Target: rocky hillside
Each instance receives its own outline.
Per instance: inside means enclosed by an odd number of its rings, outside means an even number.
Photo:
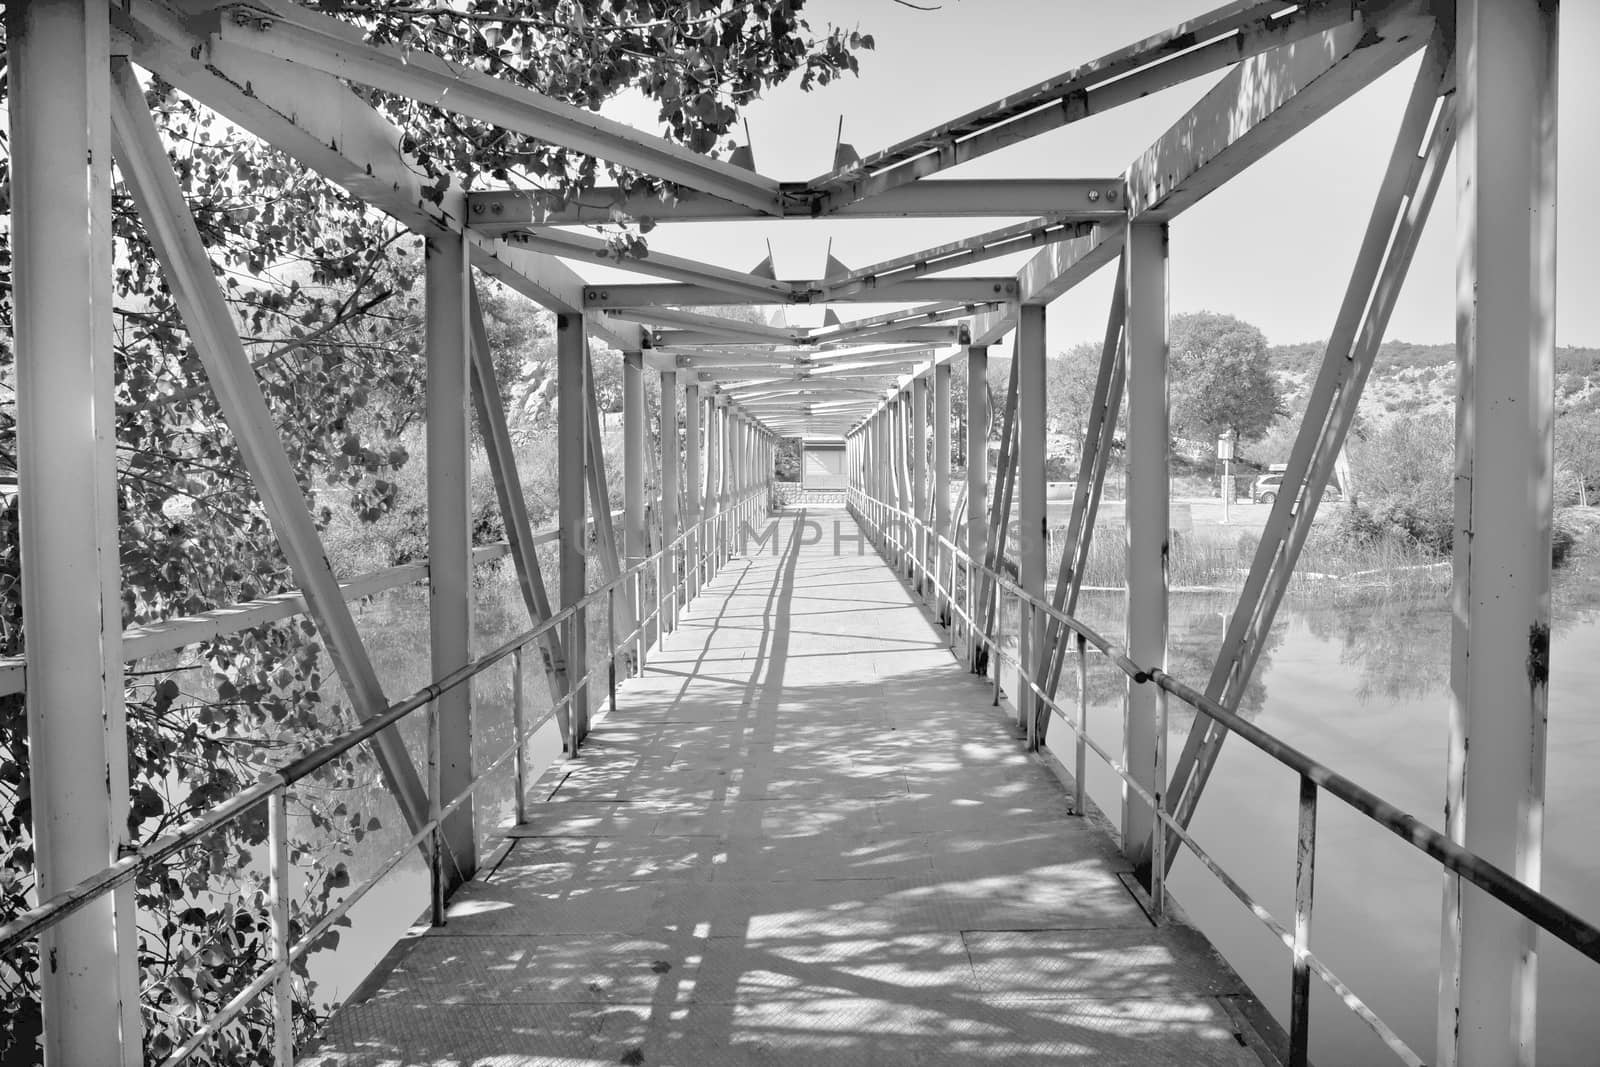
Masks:
[[[1393,340],[1381,346],[1363,396],[1361,412],[1365,419],[1378,423],[1396,417],[1432,411],[1447,412],[1453,404],[1455,387],[1455,350],[1453,345],[1422,345]],[[1600,411],[1600,348],[1559,347],[1556,354],[1556,399],[1560,412]],[[1301,411],[1323,355],[1323,341],[1273,346],[1270,351],[1273,368],[1284,388],[1286,407],[1293,412]]]

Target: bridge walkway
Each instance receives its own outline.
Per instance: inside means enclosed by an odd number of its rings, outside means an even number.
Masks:
[[[534,787],[535,809],[487,873],[455,895],[444,928],[419,924],[335,1018],[321,1047],[300,1062],[327,1065],[431,1064],[936,1065],[1073,1063],[1258,1065],[1269,1059],[1243,1019],[1249,993],[1200,935],[1179,923],[1152,924],[1101,817],[1077,818],[1055,773],[1022,749],[986,685],[951,657],[944,633],[870,547],[858,555],[855,523],[843,511],[784,517],[777,542],[729,563],[596,729],[577,760],[553,764]]]

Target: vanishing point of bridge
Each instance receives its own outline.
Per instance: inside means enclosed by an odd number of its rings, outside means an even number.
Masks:
[[[1493,1066],[1534,1060],[1539,937],[1555,937],[1600,961],[1600,931],[1539,893],[1550,609],[1558,5],[1550,0],[1237,0],[866,157],[846,152],[814,180],[781,182],[429,54],[367,40],[360,26],[281,0],[32,0],[7,6],[23,657],[0,664],[0,695],[26,700],[36,885],[28,912],[0,929],[6,969],[38,961],[45,1063],[66,1066],[139,1063],[145,1051],[136,883],[245,819],[264,820],[268,949],[259,974],[158,1056],[173,1065],[226,1037],[254,1062],[385,1063],[1307,1063],[1314,981],[1410,1065],[1424,1059],[1318,956],[1314,925],[1318,806],[1351,808],[1438,862],[1444,886],[1437,1061]],[[1453,712],[1442,833],[1237,716],[1450,159],[1457,175],[1458,411]],[[1166,675],[1170,433],[1167,336],[1169,223],[1231,177],[1404,61],[1415,65],[1412,87],[1272,514],[1208,680]],[[342,581],[331,570],[303,492],[145,97],[147,71],[425,239],[428,561]],[[120,617],[111,207],[114,184],[136,211],[297,586],[271,598],[124,629]],[[126,664],[295,616],[314,628],[360,726],[153,841],[130,836]],[[746,271],[657,251],[614,263],[642,280],[592,285],[573,268],[609,251],[584,229],[600,214],[658,224],[846,225],[859,218],[1003,220],[970,238],[811,278],[779,278],[770,260]],[[432,106],[663,180],[673,196],[427,186],[401,132],[368,103],[373,92]],[[406,824],[405,845],[304,930],[291,906],[297,873],[287,845],[295,785],[358,747],[372,752]],[[1273,916],[1188,831],[1228,736],[1292,771],[1298,827],[1292,912]],[[481,273],[556,313],[557,526],[533,529],[475,287]],[[419,924],[312,1044],[295,1047],[296,966],[374,882],[420,851],[431,874]],[[1051,530],[1046,506],[1045,321],[1050,301],[1103,269],[1116,277],[1068,521]],[[1154,93],[1216,74],[1213,86],[1121,174],[1018,180],[945,177],[943,172]],[[1175,909],[1165,876],[1187,851],[1281,943],[1289,1012],[1276,1022]],[[426,580],[432,682],[398,699],[375,670],[348,601]],[[1126,466],[1126,630],[1111,639],[1075,614],[1113,451]],[[847,509],[773,515],[772,464],[781,438],[843,451]],[[493,649],[472,643],[473,566],[502,556],[514,567],[528,628]],[[475,756],[474,679],[511,671],[511,743],[485,765]],[[593,363],[622,363],[622,508],[613,514]],[[473,546],[467,489],[477,448],[493,475],[505,543]],[[1121,691],[1120,744],[1102,748],[1085,728],[1088,677],[1107,671]],[[478,788],[498,772],[516,777],[516,824],[492,837],[475,807]],[[826,308],[810,327],[730,317],[727,305]],[[1119,810],[1100,815],[1082,792],[1091,760],[1119,776]],[[965,469],[952,462],[954,366],[967,371]],[[1011,337],[1010,380],[994,405],[986,388],[989,348]],[[526,741],[554,722],[565,756],[536,774]],[[1029,250],[1016,274],[974,275],[968,265]],[[1194,711],[1188,739],[1168,752],[1169,704]],[[645,376],[658,376],[660,420],[647,421]]]

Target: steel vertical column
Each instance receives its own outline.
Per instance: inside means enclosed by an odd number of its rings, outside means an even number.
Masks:
[[[698,524],[702,516],[703,495],[701,455],[702,451],[701,403],[699,385],[693,381],[685,387],[685,470],[683,491],[687,509],[684,524],[693,530],[686,542],[687,596],[692,601],[698,594],[701,577],[699,558],[701,538]]]
[[[584,385],[586,354],[584,317],[579,313],[557,314],[558,472],[558,494],[560,578],[560,603],[563,610],[581,601],[587,592],[587,545],[585,444],[587,437]],[[573,691],[571,712],[573,743],[570,755],[575,756],[589,729],[589,685],[576,683],[587,671],[587,611],[580,610],[569,630],[572,636],[567,648],[568,676]]]
[[[646,413],[642,352],[623,353],[624,521],[624,570],[637,564],[647,557],[645,486],[647,468],[645,451]],[[632,618],[637,624],[649,614],[649,605],[640,603],[634,583],[625,583]]]
[[[987,346],[972,346],[967,349],[967,410],[966,471],[967,482],[966,523],[966,551],[969,558],[981,563],[987,553],[987,522],[986,507],[989,497],[987,448],[990,415],[987,382]],[[968,667],[976,671],[979,646],[973,635],[974,623],[969,619]],[[969,589],[969,602],[976,602]]]
[[[894,417],[892,428],[892,452],[896,490],[896,506],[905,517],[915,514],[910,482],[910,445],[911,399],[909,386],[897,392],[893,407]],[[906,518],[902,517],[895,520],[900,527],[899,540],[902,546],[899,567],[903,577],[909,577],[914,565],[912,558],[913,532]]]
[[[864,472],[865,490],[868,496],[875,500],[881,499],[881,480],[879,474],[880,455],[879,432],[881,412],[875,412],[867,420],[863,429],[864,455]]]
[[[471,609],[470,476],[467,407],[471,339],[468,314],[470,272],[461,235],[436,233],[425,236],[426,426],[429,581],[430,661],[433,678],[443,677],[463,667],[471,658],[472,613]],[[470,682],[437,696],[435,707],[441,726],[440,777],[445,805],[472,781],[473,720]],[[477,866],[473,801],[469,799],[446,819],[440,839],[446,847],[443,868],[447,893],[471,877]]]
[[[680,467],[682,462],[679,438],[678,391],[676,371],[661,371],[660,376],[660,421],[658,429],[661,479],[660,490],[663,548],[673,545],[680,533]],[[679,575],[678,558],[669,555],[667,582],[675,588]],[[670,610],[663,615],[661,630],[675,629],[675,612]],[[665,591],[670,597],[670,591],[658,590],[658,597]]]
[[[910,395],[909,430],[912,505],[910,511],[919,524],[927,521],[928,454],[927,437],[928,380],[926,376],[918,376],[912,382]],[[911,538],[915,589],[921,593],[925,586],[928,555],[923,528],[919,525],[914,528]]]
[[[65,0],[9,6],[13,212],[20,540],[28,686],[26,704],[38,898],[44,900],[113,862],[125,833],[128,796],[121,643],[110,280],[109,32],[105,7]],[[107,894],[41,936],[39,947],[47,1064],[141,1063],[136,953],[131,921],[119,931],[118,900]]]
[[[104,65],[87,65],[88,134],[91,151],[85,158],[90,201],[88,221],[92,288],[84,292],[85,314],[98,338],[114,335],[112,285],[114,261],[111,196],[114,147],[111,97],[113,84]],[[136,844],[128,818],[131,798],[122,663],[105,670],[105,714],[107,802],[115,855],[122,856]],[[113,890],[116,956],[112,964],[117,974],[123,1054],[130,1061],[137,1060],[143,1034],[136,887],[130,883]],[[113,549],[101,552],[103,633],[116,635],[119,643],[122,629],[121,568],[118,550],[120,517],[117,505],[98,508],[100,543]],[[97,502],[108,492],[116,501],[117,439],[114,425],[98,423],[102,407],[113,413],[114,363],[98,345],[94,350],[99,457],[96,468],[103,483],[96,486]],[[109,27],[102,18],[90,17],[83,45],[86,59],[100,56]]]
[[[1126,643],[1128,653],[1140,666],[1167,668],[1167,577],[1169,510],[1169,469],[1167,231],[1164,223],[1130,225],[1126,241],[1126,358],[1128,399],[1126,521],[1126,570],[1127,574]],[[1123,758],[1132,779],[1153,793],[1158,790],[1156,733],[1159,709],[1157,687],[1131,679],[1127,681]],[[1122,808],[1123,847],[1141,880],[1148,885],[1153,817],[1146,804],[1124,786]]]
[[[899,481],[896,475],[896,464],[900,453],[896,445],[896,436],[899,426],[899,395],[897,391],[886,402],[880,414],[880,432],[885,503],[892,507],[899,508]]]
[[[1447,831],[1454,840],[1537,889],[1541,878],[1550,615],[1556,223],[1557,8],[1537,0],[1460,0],[1457,25],[1458,187],[1457,259],[1458,389],[1452,698],[1446,805]],[[1538,942],[1534,926],[1474,887],[1447,876],[1443,924],[1438,1058],[1445,1065],[1534,1064]]]
[[[749,424],[742,414],[730,410],[730,425],[733,430],[729,443],[731,463],[734,476],[731,480],[730,499],[732,507],[728,537],[728,550],[731,555],[736,543],[737,524],[744,519],[744,499],[748,482],[749,452],[748,444]]]
[[[851,430],[847,436],[849,451],[849,487],[853,490],[859,490],[860,486],[859,470],[860,452],[860,436],[856,430]]]
[[[895,476],[895,464],[898,453],[894,445],[894,436],[898,423],[898,393],[888,400],[878,416],[878,442],[880,478],[882,490],[881,499],[891,507],[899,507],[898,482]]]
[[[870,499],[877,495],[874,489],[874,470],[872,470],[872,445],[877,419],[876,414],[869,414],[859,427],[856,427],[856,434],[861,440],[861,494]]]
[[[722,403],[722,431],[723,474],[720,507],[723,518],[719,528],[722,540],[721,544],[719,562],[725,561],[731,553],[731,524],[736,518],[733,502],[737,499],[739,471],[739,455],[738,451],[739,433],[738,417],[725,397]]]
[[[708,521],[705,550],[708,560],[708,582],[721,568],[722,560],[721,556],[720,517],[722,511],[723,447],[723,409],[715,393],[705,399],[706,434],[705,453],[706,478],[704,496],[704,515]]]
[[[955,540],[950,520],[951,413],[951,372],[948,362],[937,364],[933,372],[933,490],[932,525],[938,536]],[[935,542],[938,546],[934,552],[934,575],[948,595],[949,588],[944,577],[950,558],[942,545]],[[941,598],[938,607],[940,620],[947,625],[951,622],[947,596]]]
[[[877,472],[877,437],[878,417],[875,412],[864,423],[861,432],[863,446],[862,453],[862,469],[863,491],[869,498],[877,499],[879,494]]]
[[[1047,574],[1048,538],[1045,465],[1046,459],[1046,308],[1027,304],[1020,308],[1014,355],[1018,365],[1018,531],[1016,548],[1019,583],[1024,592],[1042,602],[1048,597]],[[1022,611],[1018,621],[1019,642],[1017,704],[1020,726],[1027,728],[1029,747],[1037,747],[1038,734],[1035,708],[1038,703],[1027,681],[1038,676],[1037,664],[1042,646],[1045,616],[1038,611]]]

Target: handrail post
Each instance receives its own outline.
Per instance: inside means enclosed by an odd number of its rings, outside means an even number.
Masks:
[[[975,628],[973,624],[973,592],[972,561],[970,555],[962,559],[963,577],[962,599],[966,646],[966,662],[969,673],[975,673],[976,651]]]
[[[687,589],[687,561],[686,542],[680,542],[673,547],[672,581],[669,596],[669,605],[672,622],[672,629],[675,634],[680,625]]]
[[[1153,792],[1152,823],[1152,865],[1149,891],[1152,903],[1153,917],[1158,921],[1164,919],[1167,907],[1165,885],[1169,865],[1166,858],[1169,841],[1162,817],[1166,812],[1169,693],[1165,688],[1158,688],[1156,707],[1155,765],[1156,769]]]
[[[584,738],[579,726],[577,710],[579,698],[586,702],[588,686],[586,679],[587,671],[587,661],[568,659],[568,718],[572,725],[568,754],[569,759],[577,759],[578,749]],[[575,614],[568,614],[561,624],[563,635],[563,648],[573,649]]]
[[[1003,655],[1004,617],[1004,590],[996,588],[995,630],[990,642],[991,652],[989,659],[993,665],[993,695],[992,706],[999,707],[1001,695],[1001,679]]]
[[[524,690],[523,676],[524,666],[524,651],[520,646],[513,654],[512,701],[513,727],[517,746],[514,758],[515,778],[515,816],[517,825],[524,825],[526,821],[526,801],[527,779]]]
[[[1088,695],[1087,674],[1087,638],[1079,632],[1076,636],[1076,673],[1077,705],[1074,770],[1074,812],[1080,816],[1085,814],[1085,787],[1087,744]]]
[[[427,754],[429,838],[430,924],[437,928],[445,925],[445,892],[442,853],[443,841],[440,831],[441,807],[440,713],[437,699],[429,701],[427,715]]]
[[[1036,717],[1033,712],[1036,696],[1030,684],[1036,673],[1033,668],[1033,659],[1035,652],[1033,637],[1033,625],[1035,606],[1031,598],[1019,593],[1017,598],[1019,615],[1018,624],[1018,686],[1016,704],[1017,727],[1025,732],[1028,749],[1037,749],[1037,736]]]
[[[273,983],[273,1063],[293,1064],[293,1026],[292,973],[289,948],[290,908],[290,883],[288,839],[287,786],[274,791],[269,800],[269,888],[272,965],[276,971]]]
[[[613,582],[607,589],[608,702],[610,711],[616,711],[616,658],[619,651],[615,626],[615,602],[616,586]]]
[[[636,676],[643,676],[647,654],[646,625],[644,621],[647,615],[654,619],[658,640],[661,633],[660,586],[659,577],[652,597],[653,607],[647,614],[643,609],[646,591],[645,571],[642,567],[634,573],[635,593],[635,602],[642,606],[639,615],[639,625],[635,635],[636,654],[635,659]],[[661,555],[657,554],[655,567],[659,574]]]
[[[947,649],[953,652],[956,644],[956,620],[954,606],[954,593],[957,562],[952,549],[949,560],[949,584],[943,588],[941,602],[943,606],[943,618],[947,631]],[[941,545],[941,560],[945,551]]]
[[[1310,967],[1308,958],[1313,902],[1317,796],[1317,786],[1311,778],[1302,775],[1300,779],[1296,864],[1291,995],[1290,1067],[1306,1067],[1308,1060],[1310,993]]]

